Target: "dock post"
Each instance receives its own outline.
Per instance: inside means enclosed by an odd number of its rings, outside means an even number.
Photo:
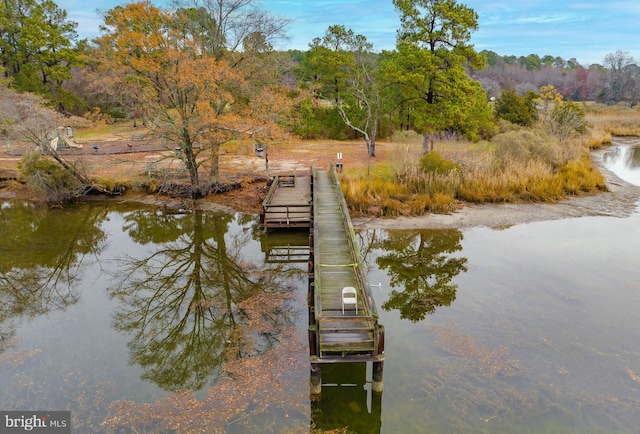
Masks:
[[[309,319],[309,324],[314,326],[315,322],[315,285],[314,262],[314,255],[312,251],[310,254],[308,266],[309,266],[308,279],[308,290],[307,299]]]
[[[373,362],[372,385],[372,391],[379,394],[383,392],[383,368],[384,362]]]
[[[312,358],[318,356],[317,345],[317,337],[316,326],[312,324],[310,324],[308,328],[309,351],[309,353]]]
[[[310,372],[310,395],[320,395],[322,388],[321,369],[319,364],[313,363],[312,362]]]
[[[310,248],[310,250],[308,262],[308,279],[309,287],[310,289],[313,284],[315,279],[315,257],[312,248]]]
[[[384,362],[373,362],[372,377],[372,390],[377,393],[382,393],[383,389],[383,370]],[[384,353],[385,337],[385,331],[383,325],[378,325],[377,341],[376,350],[377,355],[380,355]]]

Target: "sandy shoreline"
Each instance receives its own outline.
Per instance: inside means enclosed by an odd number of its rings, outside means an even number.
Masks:
[[[626,182],[618,177],[603,165],[603,156],[606,150],[593,152],[592,157],[596,166],[605,178],[610,191],[588,196],[572,197],[556,203],[512,204],[467,204],[457,211],[446,215],[434,214],[418,217],[402,217],[390,219],[374,218],[353,218],[354,227],[360,229],[425,229],[448,228],[491,227],[506,227],[533,222],[592,216],[628,217],[636,211],[640,197],[640,187]]]

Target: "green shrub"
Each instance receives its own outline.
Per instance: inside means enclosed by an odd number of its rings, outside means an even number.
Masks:
[[[560,141],[564,141],[573,135],[579,135],[584,134],[587,130],[587,123],[585,110],[577,104],[570,101],[566,101],[554,108],[551,115],[551,131]]]
[[[436,151],[431,151],[423,156],[420,160],[420,165],[426,174],[445,174],[454,171],[459,172],[461,169],[461,167],[450,160],[443,159],[441,155]]]
[[[529,92],[523,96],[518,95],[514,88],[508,87],[502,90],[501,96],[496,99],[494,111],[496,118],[506,120],[514,124],[525,126],[531,126],[537,120],[538,116],[534,101],[537,96],[534,92]]]
[[[337,109],[331,105],[321,106],[316,106],[307,104],[301,106],[298,114],[297,125],[292,126],[294,133],[308,139],[320,139],[343,140],[352,138],[353,132],[344,122]]]
[[[503,119],[499,119],[498,122],[498,133],[504,133],[514,131],[519,131],[522,127],[507,120]]]
[[[68,170],[66,170],[53,159],[44,155],[40,152],[35,150],[25,153],[18,165],[21,174],[28,187],[35,192],[47,195],[49,200],[58,202],[67,200],[78,195],[78,189],[83,188],[80,184],[72,175]]]
[[[532,159],[538,159],[555,167],[563,164],[561,149],[556,139],[539,130],[534,130],[522,129],[517,131],[511,131],[499,134],[494,137],[492,141],[496,154],[500,162],[504,162],[513,159],[521,161],[526,161]]]

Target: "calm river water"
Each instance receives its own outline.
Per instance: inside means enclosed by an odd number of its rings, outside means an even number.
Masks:
[[[496,229],[398,231],[370,230],[358,232],[370,271],[374,296],[387,334],[383,394],[371,392],[370,365],[349,364],[324,367],[322,397],[310,399],[307,333],[305,234],[265,235],[259,231],[256,215],[203,212],[167,215],[153,208],[110,203],[89,204],[62,210],[44,210],[22,202],[6,202],[0,209],[0,410],[71,410],[75,432],[320,432],[344,428],[357,433],[485,432],[496,433],[637,433],[640,425],[640,310],[640,214],[626,218],[590,217],[526,224]],[[607,164],[631,182],[638,182],[639,151],[628,145],[609,152]]]

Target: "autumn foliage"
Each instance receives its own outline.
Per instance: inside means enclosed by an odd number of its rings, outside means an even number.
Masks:
[[[191,188],[195,196],[206,194],[210,184],[218,182],[219,168],[218,162],[220,145],[236,139],[261,138],[265,140],[284,135],[281,125],[290,106],[286,88],[278,84],[276,76],[259,73],[270,56],[261,52],[269,48],[263,44],[246,45],[245,48],[259,50],[249,59],[246,55],[210,48],[203,44],[201,35],[193,29],[192,21],[200,17],[197,11],[166,12],[146,1],[115,7],[105,15],[104,35],[98,40],[99,47],[96,51],[100,73],[96,84],[105,89],[116,88],[132,111],[140,113],[156,136],[162,139],[168,148],[176,150],[189,175]]]

